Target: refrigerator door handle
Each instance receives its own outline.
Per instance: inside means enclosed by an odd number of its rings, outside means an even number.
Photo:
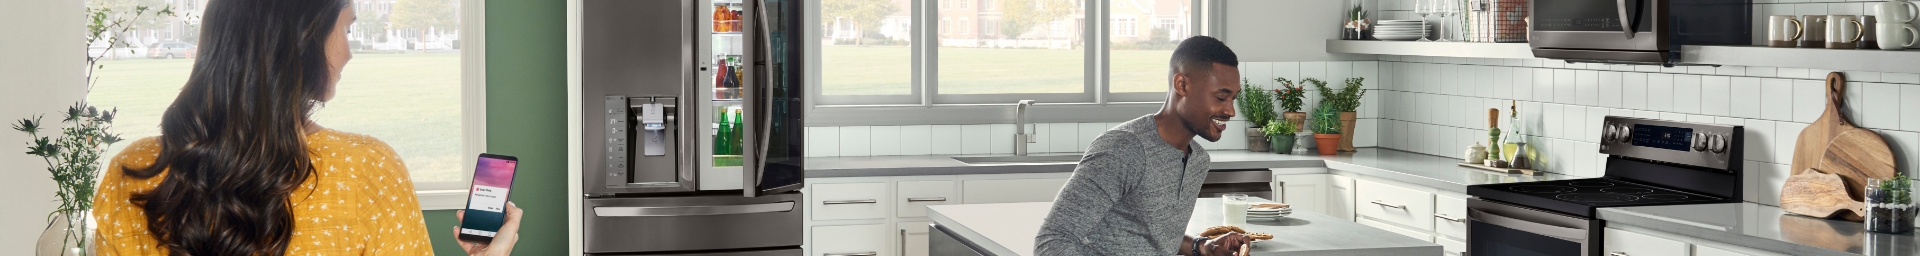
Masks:
[[[688,216],[723,215],[781,212],[794,211],[795,201],[784,201],[782,202],[742,205],[702,206],[639,207],[593,207],[595,216],[602,217],[655,217]]]
[[[742,83],[742,94],[746,110],[744,115],[746,130],[742,137],[744,182],[743,187],[746,197],[761,196],[760,184],[764,175],[767,156],[767,140],[770,129],[769,113],[772,97],[767,94],[772,82],[771,73],[771,29],[768,29],[767,15],[765,9],[767,5],[763,0],[750,0],[747,4],[753,20],[744,26],[746,36],[752,39],[748,42],[750,48],[746,56],[746,83]]]

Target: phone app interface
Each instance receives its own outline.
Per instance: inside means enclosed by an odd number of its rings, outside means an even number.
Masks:
[[[481,157],[477,163],[467,211],[463,220],[461,233],[467,234],[493,237],[504,221],[507,196],[517,161]]]

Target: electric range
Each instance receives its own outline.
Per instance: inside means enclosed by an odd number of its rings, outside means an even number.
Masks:
[[[1476,256],[1533,255],[1571,256],[1605,255],[1602,245],[1604,222],[1594,217],[1597,208],[1689,204],[1732,203],[1741,202],[1743,128],[1735,126],[1607,116],[1600,136],[1600,153],[1607,154],[1604,177],[1598,178],[1480,185],[1469,186],[1467,194],[1474,197],[1468,200],[1468,250]]]

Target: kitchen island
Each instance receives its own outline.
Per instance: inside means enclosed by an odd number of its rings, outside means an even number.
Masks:
[[[1273,233],[1274,239],[1255,243],[1251,251],[1253,255],[1442,255],[1442,246],[1311,211],[1295,211],[1292,215],[1278,220],[1251,219],[1243,228],[1251,232]],[[927,206],[927,213],[934,223],[931,245],[932,255],[1033,255],[1036,237],[1043,221],[1053,204],[1049,202],[1025,203],[950,205]],[[1217,198],[1203,198],[1198,201],[1186,231],[1187,236],[1197,235],[1206,228],[1221,225],[1221,200]]]

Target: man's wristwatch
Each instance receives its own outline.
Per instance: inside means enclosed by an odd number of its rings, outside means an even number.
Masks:
[[[1205,254],[1202,254],[1204,246],[1209,239],[1210,238],[1204,237],[1201,237],[1193,239],[1192,250],[1190,253],[1190,256],[1202,256]]]

